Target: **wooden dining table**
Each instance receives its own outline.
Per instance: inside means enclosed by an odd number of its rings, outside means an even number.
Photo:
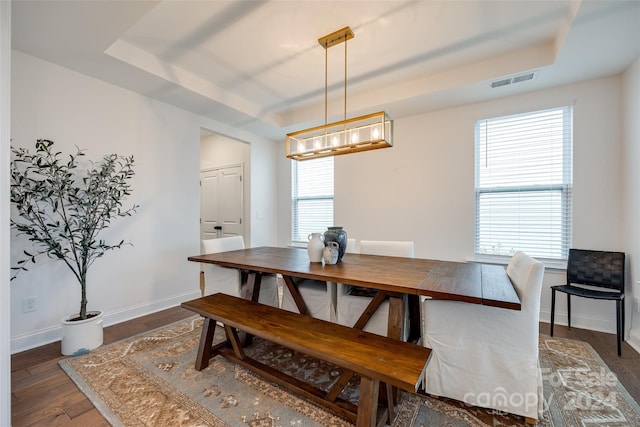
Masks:
[[[521,310],[521,302],[503,266],[468,262],[455,262],[426,259],[382,256],[346,253],[338,264],[311,263],[306,250],[292,247],[257,247],[188,257],[189,261],[239,269],[248,273],[247,286],[253,287],[252,300],[258,301],[262,274],[281,274],[301,314],[309,314],[303,298],[297,288],[297,280],[308,279],[352,285],[377,290],[369,305],[355,324],[350,326],[357,329],[362,329],[383,301],[389,300],[388,337],[402,340],[405,311],[404,296],[413,297],[414,301],[419,297],[452,300],[516,310]]]

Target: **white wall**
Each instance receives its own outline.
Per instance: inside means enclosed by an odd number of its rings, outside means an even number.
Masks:
[[[278,178],[278,172],[279,144],[275,142],[251,144],[251,158],[254,165],[251,169],[251,238],[250,245],[254,247],[261,246],[278,246],[278,228],[279,214],[277,202],[279,196],[277,188]],[[259,159],[261,168],[255,167],[255,163]]]
[[[10,297],[9,274],[10,259],[9,250],[9,212],[9,169],[3,166],[0,170],[0,425],[7,426],[11,424],[11,387],[10,328],[11,323],[10,314]],[[8,165],[10,157],[10,89],[11,55],[11,2],[3,1],[0,4],[0,164]]]
[[[265,165],[276,145],[251,135],[235,133],[233,129],[219,123],[18,52],[13,50],[12,73],[11,136],[15,146],[32,147],[37,138],[53,139],[62,151],[73,150],[75,145],[85,149],[89,158],[96,159],[107,153],[133,154],[136,162],[131,201],[142,206],[132,218],[118,219],[103,237],[131,240],[134,245],[107,254],[95,264],[89,274],[88,299],[90,308],[104,310],[107,325],[176,305],[185,300],[199,296],[198,264],[187,262],[187,256],[199,253],[199,201],[200,127],[252,143],[252,170],[259,176],[272,169]],[[68,313],[77,312],[80,298],[79,286],[63,264],[44,260],[11,282],[11,323],[12,353],[60,339],[59,320]],[[24,297],[37,297],[37,312],[22,313],[21,304]],[[11,241],[12,263],[24,246],[24,241],[16,238]],[[275,184],[261,183],[261,192],[275,195]],[[254,144],[265,152],[266,161],[253,155]],[[265,218],[275,227],[275,206]]]
[[[640,90],[640,57],[635,62],[625,73],[623,77],[624,111],[624,124],[623,128],[624,144],[624,169],[625,173],[624,184],[624,197],[626,202],[625,219],[625,243],[629,267],[627,271],[629,284],[626,295],[627,319],[632,318],[627,324],[631,326],[629,337],[630,344],[640,351],[640,315],[638,311],[638,299],[640,299],[640,274],[640,150]]]
[[[350,237],[361,239],[375,239],[414,240],[416,257],[461,261],[474,257],[474,120],[565,105],[574,105],[574,214],[573,247],[624,250],[622,219],[623,194],[621,188],[622,144],[620,116],[622,112],[621,79],[614,77],[434,112],[395,120],[394,148],[335,157],[335,224],[345,227]],[[576,299],[572,312],[572,325],[615,332],[614,307],[596,301]],[[550,285],[564,282],[564,272],[548,270],[542,297],[541,320],[548,321],[550,317]],[[560,303],[556,308],[557,323],[566,324],[566,307]],[[288,194],[287,179],[290,169],[283,170],[279,184],[281,193]],[[289,241],[289,228],[282,227],[279,238],[280,243]],[[280,207],[283,213],[289,211],[288,198],[281,196]]]
[[[621,158],[620,101],[619,79],[612,78],[478,104],[470,105],[402,119],[395,121],[395,144],[393,148],[346,156],[336,157],[336,223],[352,231],[353,237],[376,236],[383,239],[412,239],[416,241],[416,255],[430,258],[461,260],[472,258],[474,248],[474,122],[478,119],[558,106],[574,104],[574,222],[573,245],[577,247],[597,247],[605,249],[621,249],[621,199],[619,170]]]
[[[235,164],[242,164],[250,162],[250,144],[230,138],[223,135],[215,134],[201,138],[200,165],[201,169],[213,168]]]
[[[291,198],[292,194],[291,179],[291,167],[292,161],[286,157],[286,147],[284,142],[279,145],[279,150],[276,162],[278,172],[277,181],[278,193],[277,197],[278,213],[278,246],[286,246],[291,244],[291,206]]]

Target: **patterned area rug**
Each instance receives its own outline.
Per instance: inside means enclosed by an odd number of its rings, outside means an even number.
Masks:
[[[113,426],[248,426],[255,427],[298,426],[351,426],[349,422],[287,391],[220,357],[214,358],[207,369],[195,372],[194,365],[202,321],[198,316],[144,334],[102,347],[86,355],[62,360],[60,365]],[[540,336],[540,360],[544,375],[545,401],[544,417],[537,421],[539,426],[640,426],[640,409],[589,345],[582,342]],[[523,418],[465,405],[449,399],[434,399],[423,395],[403,393],[396,416],[391,425],[400,427],[445,426],[524,426]],[[267,342],[256,339],[247,352],[250,356],[324,389],[328,389],[341,372],[339,368]],[[355,381],[347,387],[342,396],[357,403],[358,391]],[[216,329],[216,339],[223,339],[221,328]]]

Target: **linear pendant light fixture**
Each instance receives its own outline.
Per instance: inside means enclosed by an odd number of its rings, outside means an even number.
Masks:
[[[317,40],[325,49],[325,120],[323,125],[287,134],[286,141],[286,157],[296,160],[304,160],[390,147],[393,145],[393,121],[389,115],[383,111],[354,118],[346,119],[347,85],[347,40],[353,38],[354,34],[349,26],[321,38]],[[344,120],[327,124],[327,52],[328,48],[344,42],[345,62],[344,95]]]

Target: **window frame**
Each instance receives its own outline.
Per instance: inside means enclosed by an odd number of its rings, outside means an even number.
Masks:
[[[306,245],[308,242],[307,236],[300,235],[300,231],[299,206],[300,202],[325,201],[331,200],[331,220],[322,225],[322,230],[318,229],[316,232],[323,232],[328,227],[333,225],[334,209],[334,203],[335,191],[333,183],[334,165],[333,157],[326,157],[322,158],[306,160],[302,162],[326,161],[331,160],[331,193],[311,195],[306,195],[298,196],[300,192],[298,178],[298,167],[302,161],[291,160],[291,223],[290,236],[291,244],[295,246],[300,245]],[[326,179],[326,176],[321,176],[317,179]]]
[[[503,263],[512,255],[485,252],[481,250],[482,242],[480,241],[481,233],[479,229],[481,220],[480,216],[481,200],[482,194],[496,194],[505,193],[522,194],[547,193],[560,192],[560,212],[561,224],[559,228],[560,256],[556,257],[549,253],[545,256],[536,255],[536,258],[543,260],[547,266],[561,268],[565,264],[572,241],[572,233],[573,219],[572,215],[573,193],[573,107],[568,105],[488,118],[484,119],[479,119],[474,122],[474,172],[475,176],[474,189],[474,258],[478,260],[491,260]],[[551,184],[521,184],[480,186],[480,151],[479,144],[486,143],[487,135],[481,142],[480,127],[493,120],[503,120],[520,116],[524,117],[557,110],[562,111],[562,182],[555,182]],[[521,250],[527,252],[527,248],[515,248],[514,251]],[[515,214],[514,218],[520,216]]]

